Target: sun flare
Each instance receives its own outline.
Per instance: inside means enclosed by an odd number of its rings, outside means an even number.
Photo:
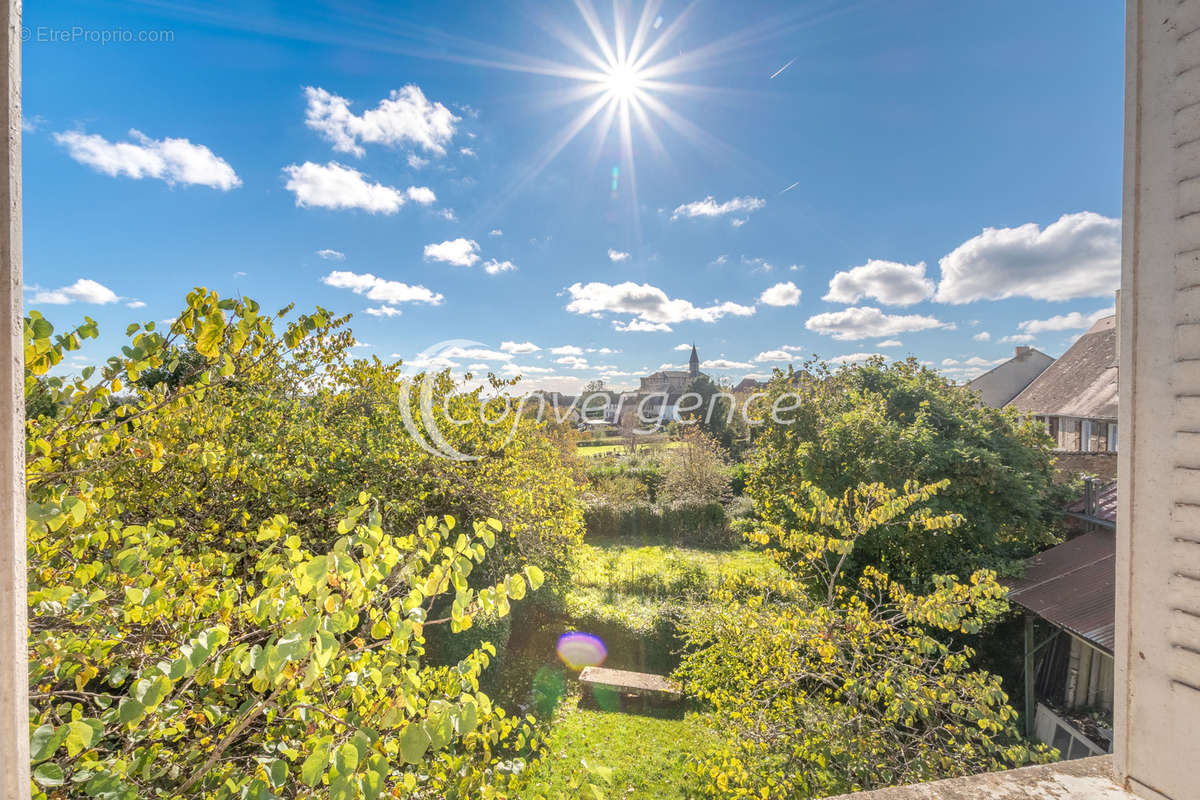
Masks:
[[[609,97],[619,101],[628,101],[636,99],[641,91],[644,81],[640,72],[631,65],[627,64],[619,64],[610,68],[606,73],[605,87]]]

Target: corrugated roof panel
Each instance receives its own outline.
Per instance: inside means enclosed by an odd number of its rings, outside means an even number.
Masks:
[[[1026,561],[1026,571],[1021,577],[1005,581],[1010,588],[1009,599],[1050,622],[1071,632],[1109,653],[1113,652],[1115,607],[1115,538],[1112,531],[1100,530],[1068,541],[1032,557]]]

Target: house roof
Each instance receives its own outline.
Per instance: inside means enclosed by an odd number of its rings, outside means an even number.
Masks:
[[[1002,407],[1010,402],[1053,362],[1054,358],[1033,347],[1018,346],[1013,358],[1007,360],[969,381],[966,385],[970,390],[979,392],[981,401],[985,405],[996,408]]]
[[[1113,419],[1117,417],[1118,387],[1115,314],[1099,320],[1060,357],[1048,367],[1008,404],[1023,413],[1052,416],[1064,416],[1099,419]]]
[[[1113,530],[1102,529],[1070,540],[1027,559],[1025,572],[1021,577],[1004,581],[1010,588],[1009,599],[1055,625],[1068,631],[1108,653],[1113,653],[1115,608],[1115,538]]]

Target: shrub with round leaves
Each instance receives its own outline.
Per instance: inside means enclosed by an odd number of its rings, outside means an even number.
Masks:
[[[31,742],[34,796],[151,797],[509,797],[527,759],[542,746],[532,719],[510,716],[479,689],[479,676],[496,652],[487,641],[451,666],[431,666],[424,658],[424,630],[435,624],[465,631],[479,613],[498,618],[547,577],[537,563],[565,544],[542,534],[572,524],[551,518],[566,496],[557,484],[538,500],[488,482],[544,467],[551,451],[525,452],[523,438],[475,468],[446,467],[433,479],[414,472],[422,462],[388,430],[371,440],[374,405],[352,418],[353,403],[382,398],[399,373],[384,365],[346,358],[353,335],[323,310],[285,322],[289,309],[266,316],[252,300],[227,300],[198,288],[164,334],[152,323],[130,327],[122,353],[72,379],[50,375],[66,354],[98,334],[93,320],[61,335],[35,311],[25,321],[27,402],[55,411],[30,417],[27,432]],[[453,514],[417,515],[416,505],[452,503],[456,489],[478,521],[460,526]],[[456,433],[481,449],[495,444],[486,425]],[[440,382],[439,404],[470,405]],[[515,534],[497,519],[509,511],[522,527]],[[139,380],[153,371],[174,376],[172,381]]]

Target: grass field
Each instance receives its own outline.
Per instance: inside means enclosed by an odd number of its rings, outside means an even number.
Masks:
[[[612,454],[622,454],[628,451],[625,444],[621,443],[590,446],[576,446],[576,454],[585,458],[599,457]],[[679,446],[680,442],[669,441],[638,446],[638,453],[644,453],[654,450],[669,449]]]
[[[580,707],[577,694],[564,700],[557,713],[550,737],[548,755],[532,766],[531,773],[535,789],[552,798],[578,796],[573,783],[583,777],[581,764],[585,763],[596,771],[587,778],[604,791],[606,797],[639,800],[671,800],[696,796],[696,779],[686,767],[689,759],[706,751],[714,739],[701,714],[668,708],[639,713],[607,711]]]

